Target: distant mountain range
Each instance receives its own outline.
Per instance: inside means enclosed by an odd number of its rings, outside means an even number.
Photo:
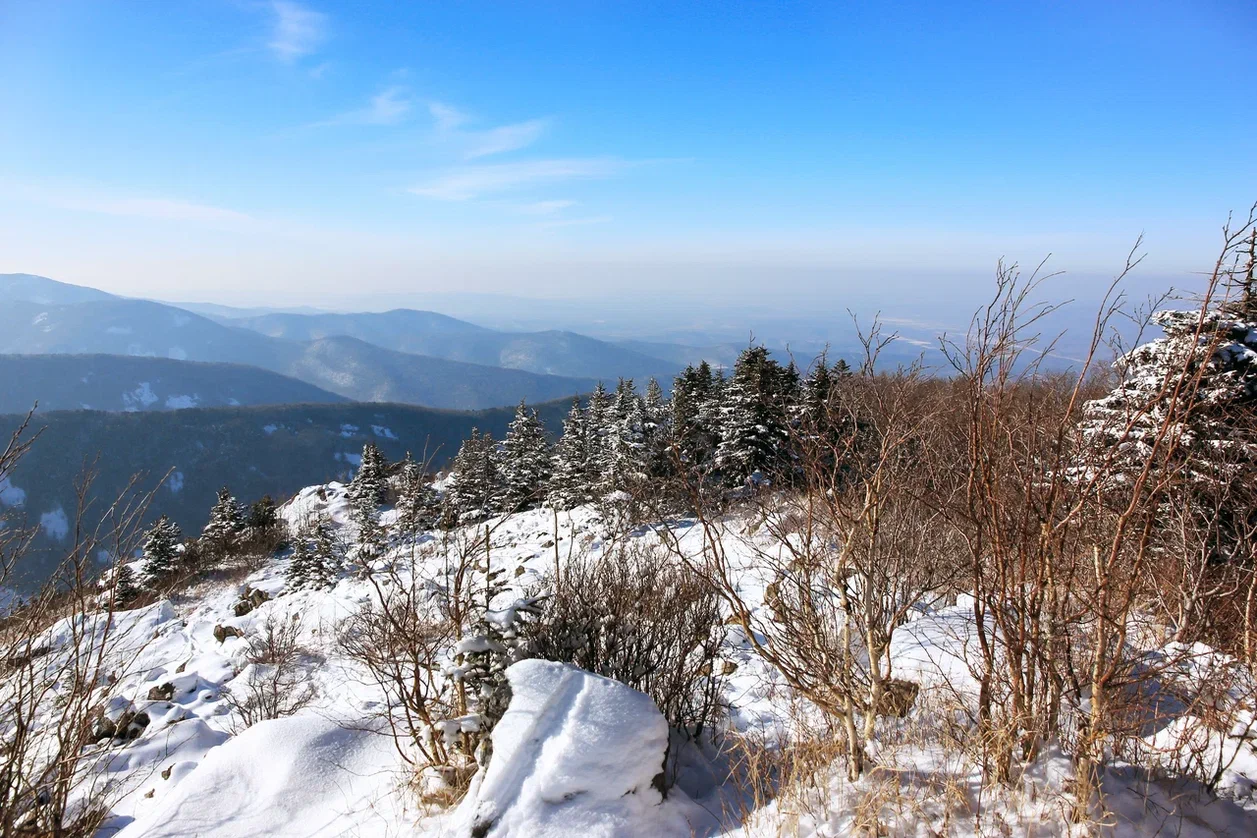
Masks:
[[[122,298],[27,275],[0,275],[0,353],[32,355],[67,354],[109,354],[250,365],[285,375],[355,401],[398,401],[441,408],[475,409],[512,404],[521,400],[544,401],[589,391],[594,379],[545,375],[395,351],[350,337],[326,337],[316,340],[291,340],[233,326],[162,303]],[[88,396],[75,397],[62,388],[60,399],[94,404]],[[124,392],[122,379],[113,390]]]
[[[437,466],[445,464],[474,426],[502,438],[514,412],[512,408],[459,412],[392,404],[310,404],[229,408],[194,408],[172,412],[111,413],[81,410],[41,414],[32,427],[43,428],[42,435],[0,489],[0,514],[19,517],[42,530],[34,553],[19,571],[27,580],[43,579],[70,537],[75,504],[74,485],[86,464],[98,472],[92,491],[97,516],[124,489],[133,474],[142,474],[141,488],[152,489],[168,471],[170,475],[158,491],[148,518],[170,514],[188,534],[200,532],[218,487],[228,485],[242,502],[269,493],[278,500],[305,486],[349,475],[367,439],[376,442],[391,459],[400,458],[409,449],[419,459],[425,450]],[[539,413],[552,433],[557,432],[570,403],[563,401],[538,405]],[[7,439],[22,417],[0,415],[0,439]]]
[[[433,312],[399,309],[381,313],[331,314],[304,314],[278,313],[230,319],[220,317],[221,322],[245,328],[273,337],[306,342],[334,336],[351,336],[390,350],[464,362],[526,371],[541,374],[615,381],[619,377],[630,377],[644,381],[653,376],[665,383],[679,370],[676,363],[569,331],[550,331],[521,333],[499,332]]]
[[[117,411],[173,410],[194,407],[215,407],[291,403],[342,403],[349,399],[310,384],[266,370],[238,364],[193,362],[149,357],[110,355],[0,355],[0,414],[25,412],[38,401],[40,412],[82,409]]]

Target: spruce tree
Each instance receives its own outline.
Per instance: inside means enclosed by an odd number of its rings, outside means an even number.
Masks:
[[[357,528],[357,550],[356,559],[361,562],[369,562],[384,554],[384,534],[379,522],[379,507],[385,495],[387,460],[373,441],[367,441],[363,448],[359,467],[347,489],[351,518]]]
[[[144,534],[142,546],[144,584],[149,586],[171,574],[176,568],[179,558],[178,544],[182,535],[177,525],[166,516],[162,514]]]
[[[420,532],[437,526],[439,515],[439,498],[437,492],[425,478],[422,470],[408,452],[401,466],[397,508],[398,516],[398,527],[403,534],[412,537]]]
[[[1257,523],[1249,489],[1257,479],[1257,320],[1238,319],[1242,308],[1225,304],[1216,310],[1160,311],[1152,317],[1166,335],[1139,346],[1117,361],[1122,380],[1108,395],[1088,403],[1081,428],[1090,453],[1114,464],[1118,480],[1134,480],[1147,464],[1157,478],[1181,480],[1192,497],[1201,528],[1213,533],[1210,549],[1219,560],[1251,549],[1251,535]],[[1180,380],[1183,386],[1166,386]]]
[[[211,510],[209,519],[202,531],[201,541],[212,553],[221,554],[231,549],[239,537],[242,527],[242,514],[239,503],[225,485],[219,490],[216,502]]]
[[[137,579],[129,563],[120,559],[114,564],[112,581],[114,601],[116,605],[124,605],[135,599],[141,592]]]
[[[607,420],[606,449],[603,471],[600,476],[603,494],[618,491],[632,491],[646,479],[645,449],[645,415],[644,406],[634,387],[633,380],[621,378],[619,382]]]
[[[250,505],[246,521],[246,527],[256,532],[268,531],[278,525],[278,518],[277,509],[273,499],[267,494],[257,501]]]
[[[665,398],[661,387],[656,379],[650,378],[643,401],[644,420],[643,431],[644,461],[648,475],[655,478],[662,477],[668,473],[670,453],[668,449],[670,430],[671,407]]]
[[[528,409],[522,399],[503,442],[501,460],[501,478],[503,486],[503,508],[509,511],[526,509],[536,504],[546,493],[551,467],[545,430],[535,410]]]
[[[587,464],[589,441],[585,414],[577,397],[564,421],[562,434],[556,445],[552,459],[552,471],[547,502],[556,509],[570,509],[590,501]]]
[[[599,487],[606,471],[609,451],[609,440],[613,432],[614,419],[613,408],[613,399],[600,380],[589,398],[586,410],[587,448],[586,479],[591,487]],[[591,492],[596,493],[599,489],[591,488]]]
[[[325,589],[334,586],[343,569],[343,561],[330,525],[325,517],[320,516],[314,522],[303,527],[293,539],[293,550],[287,573],[288,584],[295,589],[304,588]]]
[[[368,441],[363,447],[359,466],[346,491],[352,504],[361,504],[365,507],[373,504],[377,507],[384,500],[386,481],[387,461],[375,442]]]
[[[788,446],[787,401],[791,386],[789,373],[768,357],[768,350],[761,346],[748,348],[742,352],[735,365],[733,376],[724,388],[721,413],[721,440],[715,452],[715,462],[725,479],[732,484],[740,484],[750,480],[775,477],[787,459]]]
[[[806,437],[819,439],[825,437],[829,428],[835,389],[835,375],[827,365],[825,356],[823,354],[815,363],[802,385],[798,411],[798,416],[801,432]]]
[[[452,464],[450,482],[447,498],[459,523],[471,523],[483,520],[498,511],[501,494],[501,478],[497,445],[490,434],[482,434],[474,427],[469,437],[462,445]]]
[[[705,360],[696,367],[689,366],[674,382],[671,417],[672,444],[677,448],[682,467],[702,473],[709,467],[719,438],[721,401],[724,381],[722,376],[717,376]]]

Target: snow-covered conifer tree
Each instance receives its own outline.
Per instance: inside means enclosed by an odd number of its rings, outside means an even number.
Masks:
[[[361,504],[364,508],[373,504],[377,507],[384,499],[388,463],[380,449],[373,442],[367,441],[362,450],[360,465],[349,485],[347,492],[352,504]]]
[[[452,464],[447,498],[460,523],[470,523],[484,519],[498,512],[501,494],[501,477],[497,445],[490,434],[482,434],[474,427],[470,436],[463,443]]]
[[[603,494],[616,491],[631,491],[646,478],[645,445],[645,412],[642,400],[635,390],[633,380],[621,378],[617,387],[607,421],[605,464],[601,476],[601,490]]]
[[[411,536],[436,526],[439,518],[439,496],[430,483],[425,479],[421,468],[408,453],[401,467],[397,509],[398,513],[398,525],[402,533]]]
[[[585,414],[577,397],[564,421],[562,434],[555,447],[552,457],[552,472],[549,486],[548,501],[555,509],[569,509],[587,502],[591,499],[588,482],[588,435]]]
[[[135,599],[140,593],[140,586],[129,563],[120,559],[114,565],[112,578],[114,601],[116,605],[124,605]]]
[[[164,514],[144,533],[142,546],[144,585],[151,585],[158,580],[166,577],[174,571],[179,559],[178,545],[182,535],[177,525]]]
[[[501,477],[503,485],[503,508],[509,511],[527,509],[545,496],[551,469],[551,464],[545,430],[535,411],[526,407],[525,402],[521,400],[504,440],[501,455]]]
[[[672,441],[686,467],[701,469],[707,466],[718,438],[718,418],[719,388],[710,366],[704,360],[697,367],[689,366],[675,379],[671,404],[671,429]]]
[[[1108,395],[1088,403],[1081,428],[1090,453],[1113,464],[1113,472],[1120,480],[1150,467],[1156,475],[1172,475],[1194,495],[1196,512],[1210,516],[1203,529],[1213,532],[1211,550],[1221,559],[1247,544],[1257,519],[1247,487],[1257,480],[1257,316],[1257,306],[1241,284],[1239,297],[1208,309],[1159,311],[1151,317],[1165,335],[1139,346],[1117,361],[1120,382]],[[1252,268],[1240,276],[1251,277]]]
[[[615,418],[613,408],[613,399],[600,380],[588,399],[585,415],[585,423],[587,438],[586,478],[591,495],[596,494],[603,481],[603,475],[607,472],[610,444],[610,440],[614,432]]]
[[[243,524],[243,517],[240,505],[227,486],[219,490],[216,502],[211,510],[209,519],[202,531],[200,542],[213,551],[219,553],[227,551],[234,545],[240,534]]]
[[[294,589],[306,587],[319,589],[330,588],[335,584],[343,569],[344,561],[327,518],[321,517],[303,527],[293,539],[292,554],[287,573],[288,584]]]
[[[387,462],[378,447],[369,440],[363,447],[360,466],[347,490],[352,520],[357,527],[357,544],[356,561],[369,562],[380,556],[384,549],[384,534],[379,522],[379,505],[385,493]]]
[[[650,378],[643,401],[644,421],[643,429],[644,461],[647,473],[652,477],[661,477],[667,473],[670,455],[668,449],[670,429],[671,408],[664,396],[662,388],[656,379]]]
[[[750,347],[739,355],[732,377],[724,388],[720,441],[715,454],[716,464],[728,482],[741,483],[757,475],[772,477],[784,462],[788,438],[786,419],[786,392],[789,386],[788,374],[770,357],[765,347]]]

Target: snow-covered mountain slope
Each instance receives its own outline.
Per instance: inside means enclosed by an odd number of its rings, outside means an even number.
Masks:
[[[206,407],[345,402],[346,398],[301,381],[255,367],[236,364],[206,363],[150,357],[107,355],[0,355],[0,414],[25,412],[38,402],[40,411],[91,409],[111,411],[154,411]]]
[[[111,299],[114,295],[93,288],[60,282],[45,277],[28,274],[15,273],[11,274],[0,274],[0,301],[10,302],[23,301],[46,305]]]
[[[728,757],[698,748],[690,755],[666,798],[643,786],[645,768],[664,744],[648,699],[560,666],[524,662],[507,671],[518,694],[494,735],[495,759],[458,810],[419,804],[412,769],[401,756],[410,748],[378,727],[383,696],[337,640],[339,630],[372,602],[379,580],[346,573],[330,590],[291,590],[282,558],[233,584],[205,583],[172,599],[115,616],[126,642],[119,650],[112,714],[141,710],[150,720],[135,740],[110,754],[109,775],[117,789],[107,832],[119,838],[270,835],[557,836],[839,836],[862,834],[872,816],[882,835],[1070,835],[1070,761],[1054,748],[1040,755],[1014,787],[999,792],[983,786],[969,757],[947,746],[946,730],[960,723],[975,654],[967,641],[973,611],[963,603],[921,608],[898,635],[894,653],[898,674],[920,682],[924,694],[906,717],[879,722],[876,770],[853,784],[836,768],[812,765],[802,793],[756,796]],[[450,565],[449,544],[490,531],[487,553],[511,584],[495,603],[506,603],[545,584],[558,555],[599,555],[627,544],[649,544],[659,530],[613,528],[591,507],[556,514],[545,508],[411,543],[396,541],[374,567],[395,569],[394,581],[419,577],[439,584]],[[1249,747],[1227,770],[1223,797],[1214,800],[1136,772],[1113,771],[1104,782],[1113,821],[1101,831],[1113,835],[1250,835],[1257,829],[1257,808],[1250,796],[1257,762]],[[752,653],[740,631],[734,628],[721,651],[722,697],[729,709],[729,728],[745,741],[770,744],[788,738],[811,715],[778,674]],[[308,654],[302,659],[303,681],[317,688],[316,698],[292,716],[247,726],[230,696],[243,690],[252,674],[246,659],[250,641],[271,626],[295,623]],[[747,601],[762,603],[767,586],[752,557],[774,546],[768,534],[735,515],[715,534],[741,575]],[[355,536],[344,486],[332,484],[305,489],[280,511],[292,525],[320,513],[349,541]],[[685,519],[665,525],[682,549],[697,552],[712,533]],[[265,602],[238,616],[237,606],[245,589],[265,591]],[[389,527],[396,514],[386,510],[381,519]]]
[[[626,347],[567,331],[509,332],[495,331],[431,312],[401,309],[380,313],[333,314],[274,314],[223,321],[271,336],[306,341],[339,336],[356,338],[392,350],[465,362],[559,376],[613,380],[618,377],[632,377],[642,381],[653,376],[665,383],[684,365],[671,358],[662,359],[632,347]]]
[[[47,304],[16,300],[0,307],[0,353],[24,355],[107,354],[249,365],[285,375],[356,401],[390,401],[453,409],[478,409],[517,403],[522,398],[534,402],[574,395],[592,389],[594,381],[470,363],[389,350],[352,337],[329,337],[307,342],[274,337],[215,321],[175,307],[149,301],[108,297],[65,304]]]

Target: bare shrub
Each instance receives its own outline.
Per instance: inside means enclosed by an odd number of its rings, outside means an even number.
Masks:
[[[245,655],[246,667],[238,678],[244,681],[239,685],[234,683],[226,696],[229,706],[239,715],[242,727],[247,728],[258,722],[291,716],[307,706],[317,697],[317,689],[308,682],[308,664],[316,661],[311,652],[300,643],[301,623],[299,615],[294,614],[291,620],[280,620],[272,616],[264,622],[259,632],[249,637]]]
[[[127,622],[116,617],[118,601],[117,574],[105,586],[98,585],[98,555],[130,556],[138,546],[142,520],[153,494],[136,491],[135,480],[113,500],[100,505],[93,493],[94,470],[88,463],[77,483],[70,542],[49,581],[0,618],[0,838],[23,836],[87,836],[93,834],[109,810],[109,803],[123,792],[105,770],[114,752],[127,744],[127,737],[114,735],[120,726],[105,715],[110,708],[125,705],[114,689],[149,638],[136,636]],[[12,516],[0,531],[0,585],[6,582],[31,549],[33,532]],[[7,477],[34,440],[23,422],[0,453],[0,479]]]
[[[657,546],[633,544],[617,547],[606,555],[570,557],[563,566],[561,578],[542,602],[542,614],[522,628],[529,656],[570,663],[588,671],[619,681],[650,695],[673,729],[695,738],[712,729],[721,714],[719,695],[724,676],[717,658],[725,636],[719,597],[706,581]]]

